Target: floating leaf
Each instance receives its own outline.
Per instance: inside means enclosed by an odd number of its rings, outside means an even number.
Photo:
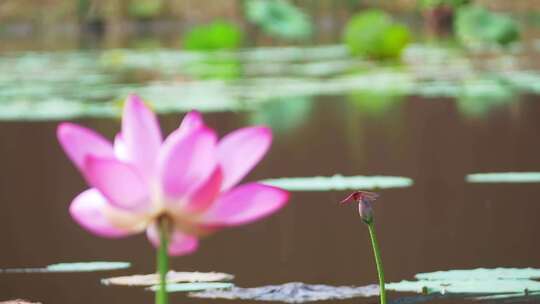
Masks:
[[[349,176],[336,175],[329,177],[318,176],[314,177],[303,177],[283,178],[262,180],[261,183],[278,187],[292,191],[323,191],[364,189],[362,190],[410,187],[413,183],[412,179],[404,177],[386,176]]]
[[[0,270],[0,273],[53,273],[76,272],[84,272],[105,271],[125,269],[130,267],[132,265],[128,262],[105,262],[99,261],[97,262],[87,262],[65,263],[52,264],[47,266],[44,268],[18,268],[4,269]]]
[[[127,269],[132,265],[128,262],[103,262],[99,261],[97,262],[88,262],[66,263],[60,263],[56,264],[48,265],[46,269],[50,272],[86,272],[103,271],[112,270]]]
[[[234,299],[247,300],[270,301],[275,301],[289,303],[303,303],[317,301],[344,299],[348,299],[360,297],[368,297],[380,295],[378,285],[371,285],[359,287],[353,286],[342,286],[314,285],[297,282],[293,282],[280,285],[274,285],[251,288],[246,288],[234,287],[228,290],[211,290],[190,294],[191,297],[214,299]]]
[[[387,289],[401,292],[438,293],[462,294],[465,296],[476,296],[483,293],[482,298],[489,299],[493,295],[498,295],[494,298],[503,298],[527,295],[540,292],[540,282],[531,279],[540,278],[540,269],[530,268],[497,268],[493,269],[479,268],[468,270],[451,270],[417,274],[415,277],[419,281],[405,281],[387,284]]]
[[[536,183],[540,182],[540,172],[506,172],[504,173],[482,173],[470,174],[466,176],[466,181],[472,183]]]
[[[232,280],[234,276],[226,273],[212,272],[181,272],[169,271],[167,274],[167,282],[171,284],[173,283],[186,282],[208,282],[227,281]],[[102,284],[107,285],[143,286],[150,286],[159,284],[159,276],[156,274],[149,274],[145,275],[135,275],[116,277],[101,279]]]
[[[499,280],[494,279],[490,280],[454,280],[432,281],[425,280],[413,281],[403,281],[396,283],[390,283],[385,285],[388,290],[403,292],[432,293],[447,293],[470,294],[485,294],[508,293],[516,293],[528,291],[533,292],[540,291],[540,282],[525,279],[517,280]]]
[[[453,281],[458,280],[484,280],[507,279],[533,279],[540,278],[540,269],[532,268],[496,268],[492,269],[482,268],[477,269],[459,270],[450,270],[416,274],[415,278],[419,280],[427,280],[436,281],[449,280]]]
[[[197,283],[179,283],[171,284],[167,285],[167,292],[171,293],[172,292],[189,292],[207,290],[218,290],[231,288],[235,285],[231,283],[215,282],[201,282]],[[159,290],[160,286],[152,286],[148,290],[155,291]]]

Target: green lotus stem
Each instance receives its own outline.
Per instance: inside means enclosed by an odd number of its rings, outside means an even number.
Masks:
[[[369,232],[373,249],[377,270],[379,280],[380,294],[380,304],[387,304],[386,297],[385,282],[384,273],[381,256],[379,247],[375,231],[373,218],[371,221],[367,222]]]
[[[168,304],[167,281],[167,276],[169,265],[168,249],[169,233],[169,223],[167,217],[161,217],[158,221],[159,234],[160,240],[160,244],[158,249],[157,258],[157,269],[159,276],[159,288],[156,292],[155,299],[155,304]]]

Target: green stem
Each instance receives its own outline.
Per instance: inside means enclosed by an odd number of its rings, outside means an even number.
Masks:
[[[384,273],[381,256],[380,254],[380,250],[376,236],[374,225],[374,221],[372,220],[367,223],[368,227],[374,254],[378,275],[379,280],[380,294],[380,304],[387,304],[386,299],[385,282]]]
[[[163,217],[158,220],[159,235],[160,239],[160,244],[157,255],[157,268],[159,275],[159,290],[156,292],[155,301],[156,304],[168,304],[167,281],[167,274],[169,266],[168,257],[169,226],[167,217]]]

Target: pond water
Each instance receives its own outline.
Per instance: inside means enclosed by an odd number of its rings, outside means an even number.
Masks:
[[[154,294],[143,289],[100,285],[100,278],[137,273],[151,273],[154,268],[154,252],[143,235],[117,240],[99,239],[82,230],[69,216],[67,208],[74,196],[87,186],[56,143],[55,130],[59,119],[70,119],[97,130],[111,138],[119,128],[117,99],[130,90],[139,90],[163,113],[160,117],[165,133],[175,129],[185,108],[201,106],[208,123],[222,134],[247,124],[264,123],[274,127],[274,141],[269,154],[245,180],[255,180],[284,177],[374,175],[404,176],[415,180],[410,188],[383,189],[375,207],[377,228],[388,283],[412,279],[416,273],[452,269],[508,267],[540,267],[538,235],[540,224],[538,220],[540,189],[536,183],[483,184],[466,182],[467,174],[483,172],[540,171],[538,134],[540,129],[540,101],[536,81],[512,83],[516,75],[538,78],[536,73],[524,67],[523,62],[535,62],[534,57],[526,57],[514,70],[501,67],[505,55],[495,57],[498,66],[469,70],[468,64],[431,70],[435,75],[426,81],[414,76],[414,66],[376,70],[381,79],[373,76],[373,66],[351,60],[336,47],[317,52],[301,50],[299,54],[315,54],[313,59],[288,58],[274,71],[244,53],[241,62],[250,61],[253,69],[229,82],[190,82],[191,76],[180,77],[178,72],[154,71],[145,67],[98,67],[99,59],[121,57],[120,63],[155,64],[159,58],[148,56],[137,57],[138,51],[129,48],[115,51],[73,51],[33,53],[32,62],[22,60],[29,54],[10,51],[0,56],[0,102],[13,104],[0,109],[0,156],[0,200],[2,204],[0,227],[0,267],[38,267],[54,263],[103,260],[132,262],[132,268],[115,272],[72,274],[0,274],[0,295],[2,299],[22,298],[45,303],[105,303],[115,301],[130,303],[151,303]],[[335,285],[367,285],[376,283],[377,278],[367,230],[358,217],[355,206],[341,207],[336,204],[351,191],[293,192],[290,204],[281,212],[265,220],[241,228],[222,231],[203,240],[197,254],[171,259],[172,269],[179,271],[216,271],[234,274],[236,286],[251,287],[297,281]],[[180,303],[231,303],[224,300],[191,299],[174,293],[171,300]],[[355,75],[345,69],[352,61],[361,72],[361,77],[343,81],[342,75]],[[310,60],[329,64],[311,74],[305,65]],[[473,85],[468,87],[451,76],[464,73]],[[376,298],[342,301],[346,303],[376,303]],[[159,49],[161,56],[181,56],[167,49]],[[459,303],[453,299],[431,301],[435,303]],[[197,105],[190,93],[195,91],[202,104]],[[53,103],[44,111],[39,101]],[[67,103],[75,103],[74,108],[64,112]],[[390,298],[395,299],[404,295],[390,292]],[[444,67],[444,60],[439,60],[435,67]],[[300,61],[295,71],[290,63]],[[229,103],[215,103],[221,97]],[[470,112],[462,104],[472,104]]]

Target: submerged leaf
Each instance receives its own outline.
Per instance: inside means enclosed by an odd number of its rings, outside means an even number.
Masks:
[[[325,191],[340,190],[363,189],[367,190],[372,189],[399,188],[412,186],[413,180],[405,177],[385,176],[349,176],[336,175],[329,177],[318,176],[314,177],[305,177],[283,178],[262,180],[261,183],[262,183],[292,191]]]
[[[482,173],[470,174],[466,176],[466,181],[472,183],[536,183],[540,182],[540,172],[506,172],[504,173]]]
[[[167,290],[169,293],[174,292],[187,292],[207,290],[216,290],[226,289],[234,287],[234,284],[230,283],[216,282],[199,282],[197,283],[179,283],[171,284],[167,285]],[[160,286],[153,286],[147,289],[155,291],[159,290]]]
[[[191,282],[189,283],[198,282],[208,282],[227,281],[232,280],[234,276],[226,273],[212,272],[181,272],[169,271],[167,274],[167,283]],[[148,274],[146,275],[135,275],[116,277],[102,279],[101,283],[105,285],[143,286],[151,286],[159,284],[159,278],[158,274]]]
[[[349,299],[359,297],[368,297],[380,295],[378,285],[371,285],[358,287],[354,286],[340,286],[318,285],[312,285],[299,282],[293,282],[280,285],[274,285],[251,288],[245,288],[235,287],[228,290],[211,290],[203,292],[191,293],[190,296],[198,298],[219,299],[235,299],[246,300],[269,301],[275,301],[289,303],[303,303],[317,301],[344,299]]]

